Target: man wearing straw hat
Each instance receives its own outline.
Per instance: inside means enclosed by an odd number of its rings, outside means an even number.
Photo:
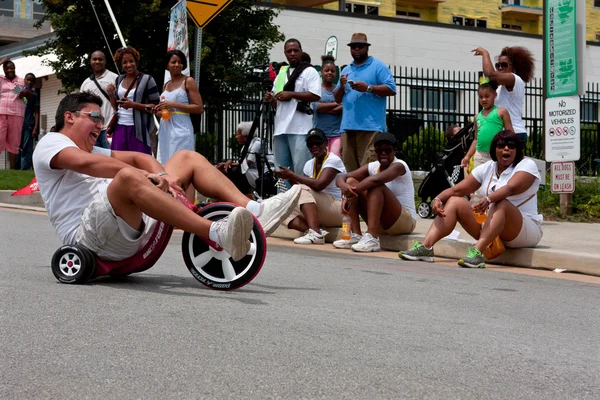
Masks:
[[[365,33],[354,33],[348,44],[353,60],[341,73],[340,80],[334,92],[335,100],[343,105],[343,112],[341,126],[341,153],[343,162],[348,172],[352,171],[369,162],[375,161],[375,155],[373,143],[375,135],[379,132],[386,131],[386,97],[396,95],[396,86],[392,75],[387,65],[368,54],[370,44]]]

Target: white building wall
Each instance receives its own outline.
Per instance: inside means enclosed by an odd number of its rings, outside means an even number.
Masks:
[[[337,65],[343,65],[352,61],[347,45],[353,32],[362,32],[367,34],[371,46],[369,54],[391,65],[459,71],[481,71],[481,57],[472,56],[471,50],[478,47],[485,47],[493,57],[499,54],[503,47],[520,45],[527,48],[534,54],[536,65],[535,77],[542,77],[543,45],[541,38],[511,35],[502,31],[458,29],[447,27],[411,23],[403,19],[391,20],[376,20],[346,15],[336,15],[317,12],[283,9],[274,21],[285,35],[286,39],[295,38],[301,42],[304,51],[311,55],[314,64],[320,63],[320,55],[324,54],[325,42],[331,36],[337,36],[339,43]],[[600,46],[587,46],[587,79],[595,82],[600,81]],[[284,61],[283,41],[271,49],[270,57],[274,61]]]
[[[40,93],[40,133],[47,133],[55,123],[55,117],[56,111],[60,102],[65,95],[66,94],[58,94],[58,91],[62,89],[62,82],[54,75],[49,75],[47,80],[43,77],[42,86]]]

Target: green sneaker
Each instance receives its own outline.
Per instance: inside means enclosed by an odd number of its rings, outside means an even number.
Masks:
[[[399,257],[406,260],[417,261],[434,262],[434,255],[433,248],[428,249],[421,243],[413,240],[413,246],[411,249],[404,251],[400,251],[398,254]]]
[[[485,268],[485,263],[486,259],[484,255],[477,249],[472,247],[468,249],[468,254],[457,262],[461,267],[472,268]]]

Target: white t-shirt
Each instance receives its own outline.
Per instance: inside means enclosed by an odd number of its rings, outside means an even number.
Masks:
[[[98,88],[96,84],[88,77],[81,86],[80,91],[85,92],[92,93],[97,95],[101,98],[103,103],[101,108],[102,114],[105,119],[105,126],[107,126],[111,120],[114,113],[115,112],[110,102],[102,93]],[[96,80],[102,89],[107,93],[107,86],[110,84],[115,84],[115,81],[118,75],[109,70],[105,70],[105,72],[98,78]]]
[[[133,114],[133,108],[126,109],[118,106],[118,124],[124,126],[134,126],[135,124]],[[128,89],[120,85],[118,89],[118,93],[119,99],[123,99]],[[135,88],[129,91],[128,96],[127,95],[128,100],[133,101],[135,92]]]
[[[258,171],[256,161],[257,157],[260,153],[262,143],[259,137],[254,137],[250,143],[248,148],[248,152],[246,158],[242,160],[241,167],[241,171],[246,177],[249,183],[253,187],[255,187],[258,176]],[[249,160],[252,163],[251,166],[247,164]]]
[[[342,161],[338,156],[330,152],[321,169],[321,171],[327,168],[332,168],[339,172],[324,190],[323,188],[322,192],[328,193],[334,196],[336,199],[341,200],[341,191],[336,185],[336,178],[339,173],[346,173],[346,170]],[[303,169],[303,173],[308,177],[313,177],[314,169],[314,158],[305,163],[305,165]]]
[[[79,227],[84,209],[89,206],[97,194],[106,191],[111,179],[93,177],[70,170],[56,169],[51,168],[50,163],[54,156],[67,147],[78,147],[71,139],[60,133],[50,132],[39,141],[33,153],[33,164],[40,191],[51,222],[59,235],[64,244],[76,244],[76,232]],[[112,150],[94,147],[92,153],[110,156]]]
[[[287,134],[300,134],[305,135],[313,126],[313,116],[296,110],[298,100],[292,99],[288,101],[278,101],[275,119],[275,128],[274,135]],[[321,78],[318,72],[312,67],[307,67],[300,75],[295,83],[295,92],[310,92],[321,97]],[[290,76],[293,72],[294,68],[289,68]],[[288,80],[286,75],[285,83]],[[308,108],[311,107],[309,102]]]
[[[525,85],[523,80],[517,75],[513,74],[515,81],[512,92],[511,90],[510,93],[504,85],[499,86],[497,90],[497,97],[495,101],[496,106],[507,110],[510,116],[513,129],[515,133],[527,133],[526,127],[522,118],[522,112],[525,101]]]
[[[404,166],[406,171],[404,175],[399,176],[391,181],[385,183],[385,184],[397,198],[401,205],[409,211],[415,220],[417,215],[416,213],[414,199],[414,188],[411,171],[405,162],[395,157],[393,163],[400,163]],[[379,171],[380,165],[379,161],[375,161],[368,164],[368,170],[369,176],[376,175]]]
[[[538,213],[537,202],[537,194],[540,184],[540,176],[535,162],[529,158],[525,158],[516,166],[511,166],[501,173],[499,178],[496,173],[498,164],[494,161],[489,161],[475,168],[472,172],[473,177],[481,184],[479,191],[482,197],[488,196],[507,184],[514,174],[520,171],[526,172],[532,175],[536,178],[532,186],[522,193],[505,198],[514,205],[517,206],[525,201],[532,195],[535,195],[529,200],[518,208],[524,216],[528,216],[535,221],[541,223],[544,217]]]

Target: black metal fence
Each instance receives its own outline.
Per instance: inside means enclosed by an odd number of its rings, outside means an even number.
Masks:
[[[445,147],[444,132],[449,125],[463,125],[470,121],[480,109],[477,92],[480,73],[403,67],[392,66],[391,70],[397,86],[397,95],[388,98],[387,115],[388,131],[395,134],[401,144],[401,150],[405,160],[413,170],[429,170],[435,159],[435,155]],[[198,150],[212,161],[236,157],[237,149],[233,139],[238,122],[252,120],[260,106],[264,90],[259,86],[250,86],[243,101],[233,101],[227,98],[205,99],[205,113],[202,119],[200,133],[197,137]],[[600,158],[600,125],[598,121],[598,110],[600,103],[600,84],[588,82],[586,94],[581,97],[581,157],[577,164],[579,175],[594,175],[594,159]],[[526,151],[527,156],[544,159],[543,136],[543,88],[541,79],[536,79],[526,85],[526,101],[522,116],[529,134]],[[259,133],[271,142],[273,111],[264,114]]]

